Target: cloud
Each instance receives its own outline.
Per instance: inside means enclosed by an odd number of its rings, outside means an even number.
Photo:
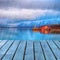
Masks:
[[[45,11],[46,13],[46,10],[42,11],[44,10],[39,10],[27,9],[10,9],[6,10],[4,9],[0,9],[0,18],[6,18],[4,17],[9,18],[13,18],[26,19],[32,19],[39,15],[42,15]]]
[[[49,20],[52,16],[54,20],[55,16],[57,21],[57,19],[60,15],[60,11],[52,10],[48,10],[34,9],[18,9],[14,8],[10,8],[8,9],[0,9],[0,24],[2,24],[10,26],[16,26],[20,24],[21,22],[19,21],[24,20],[30,20],[28,21],[33,20],[36,20],[41,19],[42,21],[43,18],[47,20]],[[50,18],[48,19],[45,18]],[[58,17],[57,18],[57,16],[58,16]],[[59,19],[60,19],[60,18],[59,17]],[[32,22],[33,21],[31,21],[31,22]]]
[[[17,21],[17,18],[20,21],[20,20],[35,20],[36,18],[41,17],[43,16],[44,17],[44,16],[46,17],[46,16],[48,16],[48,15],[50,16],[50,15],[53,16],[56,15],[57,16],[60,15],[60,0],[0,0],[0,24],[2,23],[2,24],[8,24],[11,23],[11,25],[13,25],[13,26],[19,23],[17,23],[15,24],[15,22]],[[49,15],[49,14],[51,14]],[[54,17],[53,17],[54,18]]]
[[[23,19],[22,20],[26,19],[27,21],[27,19],[30,20],[34,19],[39,16],[41,16],[47,13],[50,14],[55,14],[53,15],[58,14],[60,14],[60,12],[52,10],[47,10],[35,9],[18,9],[13,8],[9,9],[6,10],[4,9],[0,9],[0,18],[4,18],[17,19],[21,19],[19,20]]]
[[[19,8],[23,9],[21,8],[26,9],[49,9],[60,10],[60,1],[58,0],[0,0],[0,8],[9,8],[10,7]]]

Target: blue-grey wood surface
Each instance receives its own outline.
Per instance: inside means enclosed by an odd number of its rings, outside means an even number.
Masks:
[[[15,40],[0,40],[0,60],[60,60],[60,41],[58,40],[47,40],[33,41],[29,41]]]

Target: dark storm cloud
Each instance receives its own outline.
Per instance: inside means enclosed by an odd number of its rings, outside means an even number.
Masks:
[[[45,0],[47,1],[43,0],[0,0],[0,8],[9,8],[10,7],[19,8],[23,9],[21,8],[30,9],[51,9],[60,10],[60,1],[58,0]]]

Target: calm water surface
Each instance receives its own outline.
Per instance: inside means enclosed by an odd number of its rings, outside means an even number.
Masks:
[[[29,29],[25,29],[13,28],[0,28],[0,40],[60,40],[60,34],[43,34],[39,32],[33,32],[33,31]]]

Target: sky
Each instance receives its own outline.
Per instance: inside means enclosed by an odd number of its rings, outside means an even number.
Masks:
[[[47,14],[55,15],[57,15],[55,16],[60,15],[60,0],[0,0],[0,23],[2,23],[2,24],[6,22],[13,22],[17,20],[15,19],[22,20],[34,20],[39,17],[44,16]]]

